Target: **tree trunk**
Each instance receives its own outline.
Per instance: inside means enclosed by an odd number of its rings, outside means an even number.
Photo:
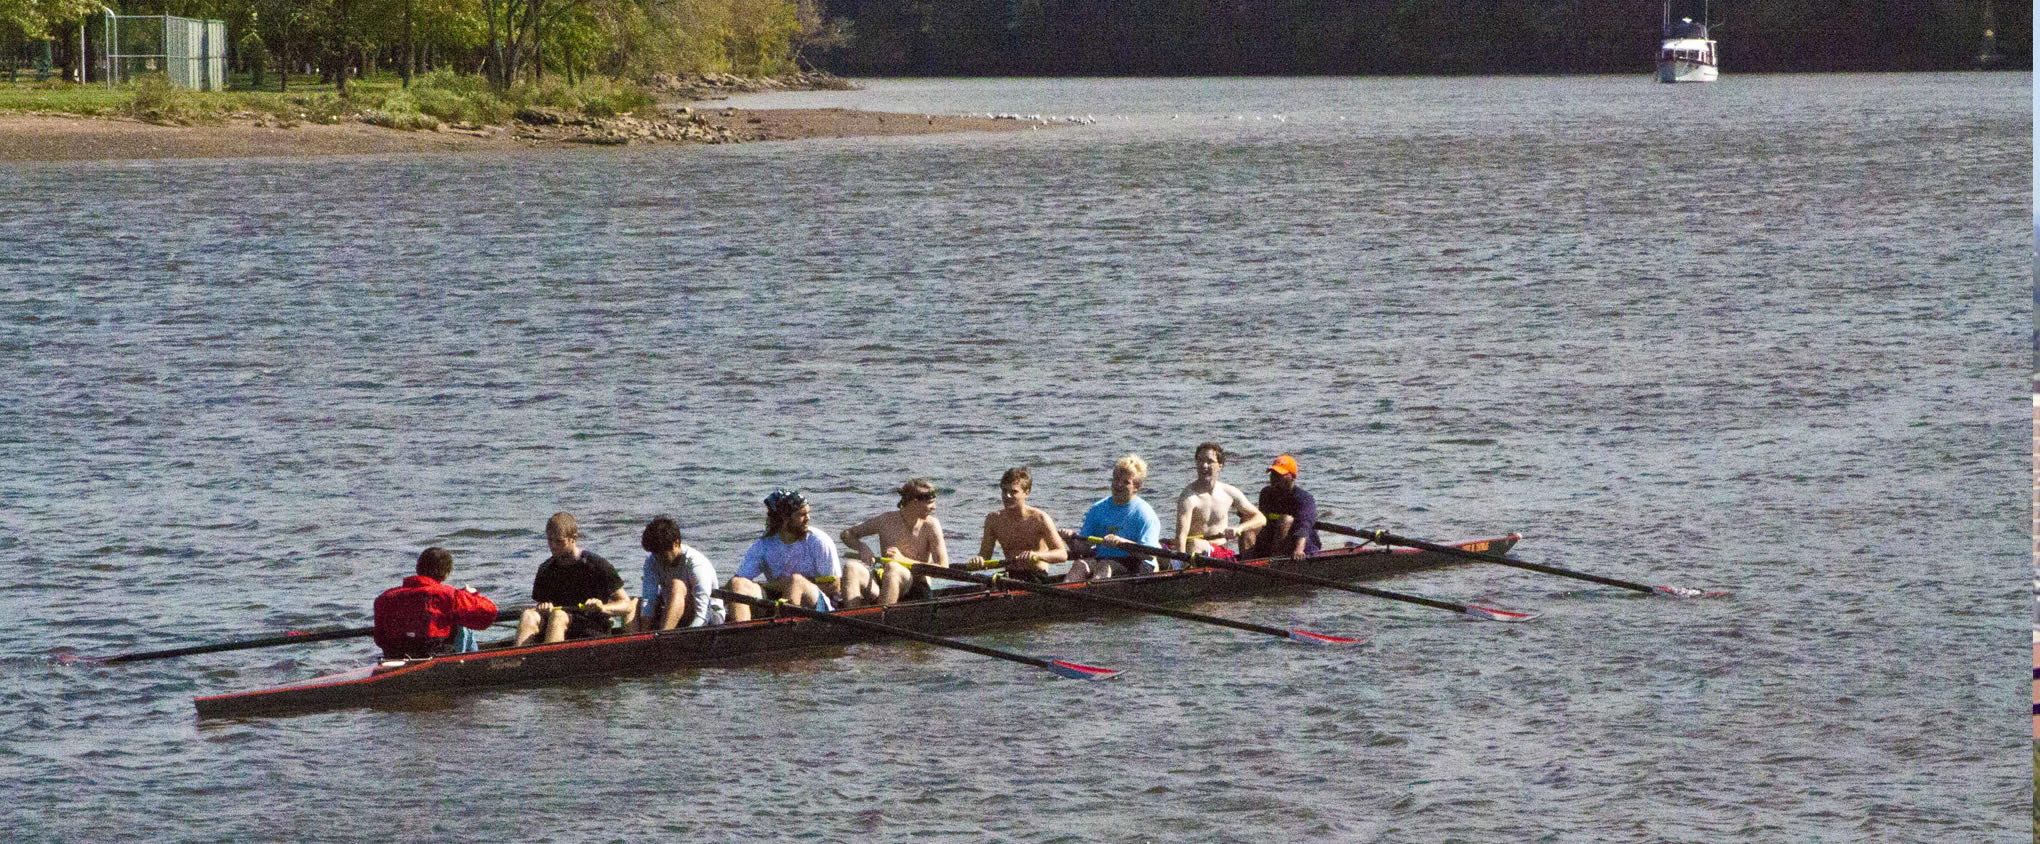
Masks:
[[[350,95],[348,78],[349,52],[346,40],[350,27],[349,13],[351,9],[351,3],[345,0],[338,3],[338,14],[334,34],[335,42],[329,53],[333,65],[336,94],[344,99]]]
[[[488,35],[489,39],[485,64],[489,72],[488,76],[498,90],[507,89],[507,78],[503,72],[504,60],[502,38],[496,15],[496,0],[483,0],[485,16],[488,26]],[[507,5],[505,12],[507,25]]]
[[[404,7],[404,16],[403,20],[405,49],[401,70],[402,87],[408,89],[416,72],[416,50],[413,19],[413,0],[406,0]]]

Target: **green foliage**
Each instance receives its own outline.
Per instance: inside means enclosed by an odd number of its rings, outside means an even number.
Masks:
[[[335,124],[354,119],[360,110],[358,105],[350,99],[342,98],[333,93],[321,91],[307,94],[244,94],[222,101],[222,105],[238,105],[250,110],[272,114],[287,125],[305,122],[320,124]]]
[[[361,119],[369,124],[402,130],[435,130],[442,124],[440,119],[423,111],[417,99],[410,90],[400,89],[379,97],[379,101],[361,110]]]
[[[482,77],[439,70],[418,78],[409,89],[409,95],[415,103],[415,111],[449,123],[496,124],[507,121],[517,108],[497,96]]]
[[[795,70],[792,63],[792,51],[795,40],[802,32],[796,4],[785,0],[730,0],[732,15],[730,29],[726,41],[726,51],[736,72],[752,75],[773,75]]]
[[[654,106],[657,101],[655,96],[638,85],[619,82],[603,77],[596,77],[573,85],[550,81],[541,86],[520,86],[509,93],[509,99],[520,105],[537,105],[578,112],[592,118],[614,117]]]
[[[197,123],[216,122],[218,118],[217,109],[209,108],[207,101],[196,92],[175,86],[163,73],[143,74],[126,86],[129,97],[124,109],[128,115],[147,122],[169,125],[191,125]]]
[[[41,39],[51,37],[53,25],[76,22],[88,14],[98,11],[101,5],[94,0],[0,0],[0,30],[11,26],[27,39]]]

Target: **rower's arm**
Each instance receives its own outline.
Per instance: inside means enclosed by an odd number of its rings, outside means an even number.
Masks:
[[[1071,556],[1069,546],[1064,540],[1050,516],[1044,510],[1040,514],[1040,529],[1041,533],[1036,542],[1037,548],[1040,544],[1043,536],[1051,547],[1047,550],[1032,551],[1031,558],[1034,562],[1045,564],[1053,564],[1067,561]]]
[[[1266,525],[1267,521],[1266,517],[1257,506],[1247,501],[1244,492],[1233,486],[1229,491],[1235,507],[1242,516],[1242,521],[1236,530],[1243,534],[1251,530],[1256,530]]]
[[[994,524],[995,514],[988,514],[985,520],[980,547],[976,559],[981,560],[992,558],[996,545],[996,538],[994,532]]]
[[[1177,501],[1174,546],[1177,550],[1189,551],[1190,527],[1192,511],[1192,498],[1186,490],[1185,494],[1180,495]]]
[[[869,561],[873,555],[869,547],[864,545],[861,541],[863,537],[873,535],[879,532],[877,525],[878,518],[874,518],[846,529],[839,534],[839,541],[845,549],[855,554],[862,560]]]
[[[949,566],[949,556],[946,545],[946,541],[939,521],[930,515],[925,528],[930,534],[930,551],[928,563],[935,566],[945,567]]]
[[[619,587],[611,596],[598,604],[605,614],[615,616],[627,615],[632,607],[632,600],[624,588]]]

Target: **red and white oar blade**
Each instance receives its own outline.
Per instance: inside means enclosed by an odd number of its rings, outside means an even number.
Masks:
[[[1331,645],[1348,646],[1366,644],[1366,639],[1321,634],[1300,630],[1289,630],[1288,635],[1291,640],[1317,645]]]
[[[1658,585],[1653,587],[1653,593],[1670,597],[1685,598],[1717,597],[1727,594],[1723,592],[1710,592],[1694,588]]]
[[[1059,660],[1049,660],[1045,668],[1059,676],[1072,679],[1094,680],[1110,678],[1119,674],[1120,670],[1085,665]]]
[[[1478,605],[1468,605],[1465,611],[1466,615],[1480,619],[1501,622],[1526,622],[1540,617],[1541,613],[1518,611]]]

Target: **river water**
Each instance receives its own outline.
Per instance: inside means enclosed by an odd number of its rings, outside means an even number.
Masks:
[[[1,823],[14,839],[902,839],[975,841],[2024,840],[2031,797],[2021,674],[2027,633],[2032,124],[2030,75],[1729,76],[1714,86],[1663,86],[1625,78],[873,81],[864,92],[759,96],[736,103],[1091,118],[1038,131],[494,156],[73,163],[0,168],[12,212],[0,218],[0,553],[12,630],[0,680]],[[1150,497],[1167,505],[1208,438],[1239,454],[1226,475],[1253,491],[1268,458],[1290,451],[1331,518],[1439,540],[1524,531],[1519,557],[1634,580],[1730,590],[1710,601],[1647,600],[1513,569],[1471,565],[1385,581],[1386,588],[1543,610],[1537,623],[1501,626],[1340,593],[1274,597],[1196,609],[1374,640],[1359,652],[1307,649],[1166,618],[1129,618],[984,634],[973,642],[1125,668],[1122,678],[1087,685],[922,645],[874,644],[782,664],[512,690],[292,718],[197,723],[190,700],[356,666],[371,653],[363,640],[100,667],[58,660],[368,622],[369,603],[430,543],[456,550],[456,579],[513,604],[544,554],[542,523],[557,509],[580,516],[585,545],[635,573],[638,527],[663,511],[727,574],[760,524],[758,500],[774,486],[806,488],[825,531],[886,509],[905,477],[933,478],[954,554],[969,555],[1006,466],[1032,466],[1038,504],[1071,525],[1129,450],[1153,462]]]

